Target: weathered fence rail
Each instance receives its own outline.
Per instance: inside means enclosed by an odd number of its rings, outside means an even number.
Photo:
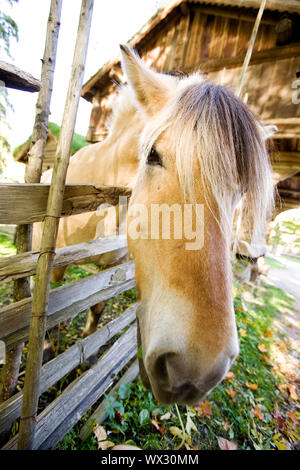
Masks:
[[[0,224],[29,224],[43,220],[46,215],[47,204],[50,186],[45,184],[0,184]],[[66,185],[64,193],[62,210],[61,215],[62,217],[96,210],[102,202],[114,205],[119,204],[119,196],[130,196],[131,190],[125,187],[118,187],[95,184],[80,184],[76,185]]]
[[[98,363],[69,385],[62,395],[55,400],[38,416],[38,420],[34,448],[50,448],[56,445],[68,431],[113,383],[113,378],[136,354],[135,328],[131,327],[130,331],[121,336]],[[127,262],[104,270],[98,273],[72,283],[57,288],[50,291],[47,315],[47,330],[61,322],[72,318],[99,302],[104,301],[135,286],[133,262]],[[118,333],[134,321],[136,305],[132,304],[122,315],[87,337],[78,341],[66,351],[44,365],[41,370],[40,394],[44,392],[95,353]],[[4,341],[8,350],[16,345],[28,340],[30,316],[32,307],[32,298],[27,298],[0,309],[0,339]],[[129,195],[129,189],[100,187],[95,192],[91,191],[91,185],[71,185],[65,193],[65,211],[79,211],[95,210],[102,201],[112,204],[117,204],[119,195]],[[90,242],[57,249],[53,267],[59,267],[125,248],[127,244],[125,235],[94,240]],[[2,258],[0,262],[0,282],[5,282],[35,274],[39,250]],[[0,434],[5,432],[20,416],[24,392],[19,392],[0,405]],[[26,210],[22,222],[26,219],[32,221],[38,214],[43,214],[44,198],[50,189],[46,185],[18,185],[17,191],[19,197],[16,203],[16,213],[22,213],[21,191],[21,187],[26,188],[35,187],[30,196],[41,194],[41,198],[36,205]],[[85,205],[80,201],[87,190],[95,202]],[[17,435],[2,449],[16,449],[18,436]],[[11,185],[0,185],[0,194],[8,198],[8,189]],[[12,215],[9,220],[15,223],[21,222]],[[0,204],[0,210],[5,204],[5,197]]]
[[[133,304],[119,317],[113,320],[97,331],[89,336],[78,341],[63,353],[45,364],[41,370],[41,382],[40,393],[44,392],[76,367],[81,364],[87,359],[94,354],[105,344],[123,329],[135,320],[135,316],[136,304]],[[23,392],[19,392],[8,400],[0,405],[0,434],[20,416]]]
[[[135,286],[134,273],[134,266],[132,262],[128,262],[105,270],[95,275],[90,276],[70,284],[65,285],[51,290],[49,297],[49,301],[47,313],[47,329],[52,328],[61,322],[74,317],[74,316],[99,302],[104,301],[118,294]],[[30,316],[32,305],[32,299],[28,298],[12,304],[0,310],[0,338],[5,342],[8,349],[14,345],[28,339]]]
[[[33,449],[46,449],[53,448],[84,414],[102,395],[113,383],[115,375],[119,373],[126,364],[131,359],[136,355],[137,349],[135,338],[136,336],[136,326],[134,325],[118,339],[105,355],[92,367],[84,373],[68,386],[61,395],[52,402],[37,418],[36,430],[33,445]],[[11,450],[16,448],[18,436],[17,435],[12,439],[3,447],[3,450]]]
[[[56,251],[53,267],[56,268],[80,261],[102,254],[115,251],[126,247],[127,243],[126,236],[118,236],[114,237],[110,237],[97,239],[90,242],[74,245],[62,248],[57,248]],[[0,259],[0,283],[7,282],[26,276],[31,276],[36,274],[36,266],[39,254],[39,251],[32,251],[13,256],[8,256]]]

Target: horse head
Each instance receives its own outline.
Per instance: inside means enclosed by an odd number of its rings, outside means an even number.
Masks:
[[[272,204],[273,190],[269,160],[259,121],[245,104],[227,88],[211,84],[199,73],[180,78],[158,73],[147,67],[129,47],[121,46],[123,67],[143,125],[139,138],[139,167],[128,210],[127,225],[128,247],[135,261],[137,285],[140,297],[137,313],[138,331],[138,342],[141,347],[140,370],[142,379],[161,403],[197,403],[223,379],[239,352],[238,339],[233,307],[231,257],[233,240],[232,223],[236,207],[242,203],[243,214],[247,214],[253,238],[259,234]]]

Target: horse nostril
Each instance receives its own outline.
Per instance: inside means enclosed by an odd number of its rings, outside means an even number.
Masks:
[[[156,358],[155,362],[154,363],[153,371],[156,378],[160,381],[165,383],[168,382],[169,377],[168,376],[168,361],[173,358],[177,354],[172,352],[170,353],[165,353]]]

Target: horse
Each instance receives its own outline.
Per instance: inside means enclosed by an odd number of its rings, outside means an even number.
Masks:
[[[146,66],[129,46],[121,46],[122,62],[129,86],[122,93],[122,99],[112,121],[108,137],[101,143],[85,147],[71,158],[66,182],[92,182],[88,167],[93,169],[95,182],[133,187],[127,218],[128,248],[135,262],[137,288],[140,296],[137,315],[140,374],[143,382],[161,403],[197,403],[222,380],[238,353],[239,347],[233,308],[231,261],[233,236],[232,223],[237,207],[247,221],[254,242],[260,236],[273,204],[273,189],[270,164],[260,122],[247,106],[227,88],[210,83],[199,72],[186,77],[176,77],[158,73]],[[85,219],[89,230],[85,230],[82,215],[61,220],[58,235],[58,245],[78,243],[78,235],[94,239],[99,220],[89,214]],[[180,210],[185,223],[185,214],[193,214],[189,225],[197,227],[199,213],[201,219],[199,224],[201,244],[195,250],[187,231],[175,225],[175,208]],[[169,229],[169,237],[164,237],[157,228],[162,218],[162,212],[152,219],[152,208],[166,208],[174,210],[174,226]],[[113,254],[106,264],[114,262],[125,254]],[[136,213],[141,207],[144,215],[136,220]]]

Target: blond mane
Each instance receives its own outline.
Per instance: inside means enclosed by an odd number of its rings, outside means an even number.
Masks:
[[[243,226],[248,225],[248,230],[254,242],[260,238],[265,229],[267,219],[271,214],[273,206],[273,187],[270,162],[260,122],[247,105],[237,98],[231,90],[222,86],[217,86],[205,80],[201,74],[195,73],[189,77],[179,80],[174,97],[161,112],[150,132],[146,129],[142,138],[141,152],[145,159],[157,137],[168,127],[176,138],[176,163],[180,184],[186,200],[194,202],[195,186],[195,161],[199,161],[201,181],[206,191],[207,205],[211,207],[209,200],[213,195],[219,214],[214,213],[222,230],[231,229],[233,224],[232,204],[236,205],[241,199],[240,210],[240,218],[243,218]]]

